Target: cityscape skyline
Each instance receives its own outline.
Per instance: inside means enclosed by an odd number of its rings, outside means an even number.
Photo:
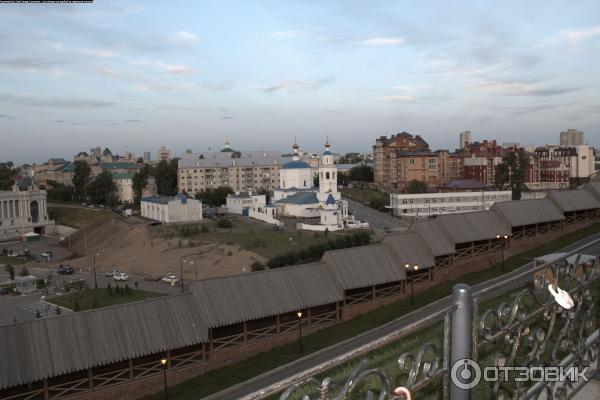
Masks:
[[[571,127],[585,131],[587,143],[599,147],[598,116],[600,105],[595,96],[600,27],[594,19],[600,9],[596,2],[583,2],[574,11],[566,3],[550,5],[536,1],[525,5],[421,4],[382,2],[365,7],[360,2],[306,3],[178,3],[181,7],[168,7],[158,2],[105,2],[101,4],[2,5],[0,44],[4,50],[0,60],[0,78],[5,83],[0,91],[0,130],[3,142],[0,158],[20,163],[45,161],[49,157],[67,157],[100,144],[122,153],[126,146],[137,154],[166,145],[176,155],[191,147],[195,151],[214,149],[229,138],[236,149],[287,150],[296,135],[304,149],[319,150],[328,136],[337,152],[370,151],[373,138],[405,131],[426,137],[432,148],[456,149],[458,131],[471,130],[475,140],[492,139],[526,145],[556,143],[560,132]]]

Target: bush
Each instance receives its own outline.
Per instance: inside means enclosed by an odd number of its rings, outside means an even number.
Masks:
[[[62,311],[61,307],[57,305],[55,311],[57,315],[60,315]]]
[[[107,292],[109,296],[113,296],[113,292],[111,284],[109,283],[107,286]]]
[[[132,295],[132,291],[130,287],[127,285],[129,284],[125,284],[124,289],[125,296],[126,295]]]
[[[200,228],[200,232],[203,233],[208,233],[209,231],[209,227],[207,225],[203,224],[202,224]]]
[[[92,300],[92,308],[98,308],[98,303],[96,297],[93,297]]]
[[[265,270],[266,269],[265,265],[258,261],[254,261],[251,265],[250,267],[253,272]]]
[[[74,312],[80,311],[80,306],[78,300],[75,300],[74,303],[73,307],[73,311],[76,311]]]
[[[219,219],[216,224],[218,228],[227,229],[231,229],[233,226],[233,224],[231,220],[227,219]]]

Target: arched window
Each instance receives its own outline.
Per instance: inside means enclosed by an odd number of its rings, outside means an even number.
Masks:
[[[326,179],[330,179],[330,173],[328,172],[326,172]]]
[[[39,207],[38,202],[34,200],[30,204],[31,223],[37,223],[39,219]]]
[[[304,180],[303,183],[304,187],[308,186],[307,185],[306,180]]]

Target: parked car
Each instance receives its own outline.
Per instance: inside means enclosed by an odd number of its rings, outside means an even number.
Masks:
[[[391,233],[392,231],[391,227],[387,226],[386,227],[385,225],[384,230],[386,233]]]
[[[152,274],[147,274],[149,275],[145,275],[143,279],[147,281],[159,281],[161,280],[161,276],[160,275]]]
[[[60,264],[58,268],[57,273],[63,275],[69,275],[74,273],[74,271],[72,267],[68,265],[66,265]]]
[[[49,258],[53,257],[53,252],[49,250],[47,250],[41,253],[42,258],[43,257],[45,257]]]
[[[178,282],[178,278],[177,276],[172,274],[169,274],[165,276],[161,279],[164,283],[174,284]]]
[[[9,287],[0,287],[0,295],[6,295],[10,294],[11,291]]]
[[[120,273],[117,269],[113,269],[106,272],[104,273],[105,277],[113,277],[118,274]]]
[[[130,278],[129,277],[127,273],[117,273],[113,276],[113,280],[118,281],[126,281]]]

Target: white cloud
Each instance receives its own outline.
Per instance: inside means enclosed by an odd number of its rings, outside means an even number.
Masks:
[[[116,57],[116,53],[114,50],[100,49],[85,49],[84,51],[83,49],[83,53],[97,57],[104,58]]]
[[[179,45],[189,45],[194,43],[198,41],[199,37],[195,34],[187,31],[179,31],[173,33],[169,35],[169,38],[171,42]]]
[[[361,41],[358,43],[365,45],[379,46],[394,45],[399,45],[404,43],[405,39],[401,37],[374,37],[372,38],[368,38]]]
[[[327,78],[326,79],[316,80],[295,80],[283,82],[263,88],[263,92],[278,92],[278,91],[290,93],[298,93],[317,89],[327,83],[332,79]]]
[[[556,34],[551,36],[544,40],[543,45],[553,45],[558,44],[564,42],[568,42],[571,44],[576,44],[584,40],[600,35],[600,26],[597,26],[589,28],[580,30],[563,30]]]
[[[413,91],[418,90],[431,88],[431,85],[408,86],[405,85],[395,85],[397,86],[393,86],[393,90],[402,91],[406,92],[409,91]]]
[[[270,33],[268,36],[276,38],[285,39],[290,39],[295,38],[301,35],[302,31],[300,30],[289,30],[287,31],[278,31]]]
[[[166,72],[170,74],[178,75],[191,73],[193,70],[190,66],[182,64],[167,64],[160,62],[158,64],[159,68]]]
[[[416,101],[416,97],[414,96],[400,95],[390,95],[386,96],[383,96],[379,99],[390,102],[394,102],[411,103]]]

